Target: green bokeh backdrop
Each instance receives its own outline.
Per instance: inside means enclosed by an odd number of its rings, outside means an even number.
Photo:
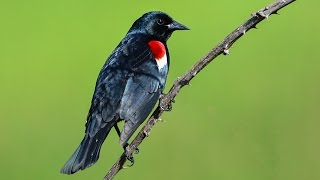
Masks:
[[[171,112],[163,115],[162,119],[168,122],[157,124],[149,136],[140,147],[141,153],[135,156],[136,163],[134,167],[120,172],[115,179],[208,179],[231,180],[296,180],[304,179],[313,180],[320,179],[320,109],[320,57],[318,47],[320,29],[318,8],[320,1],[310,0],[297,2],[280,11],[281,16],[272,16],[242,38],[230,49],[231,55],[219,57],[194,79],[191,86],[184,88],[178,96]],[[85,119],[90,103],[97,75],[106,58],[123,37],[135,19],[150,10],[161,10],[167,12],[177,20],[188,26],[193,30],[174,33],[168,43],[171,53],[171,66],[167,88],[171,86],[173,81],[184,73],[202,56],[255,11],[270,3],[271,0],[258,1],[254,0],[222,1],[203,0],[193,1],[103,1],[99,0],[95,1],[42,1],[38,0],[22,1],[2,1],[0,3],[0,109],[1,124],[0,129],[1,144],[0,153],[0,179],[63,179],[68,180],[101,179],[122,152],[116,133],[112,131],[103,147],[99,161],[93,167],[70,176],[60,174],[59,170],[78,145],[83,136]]]

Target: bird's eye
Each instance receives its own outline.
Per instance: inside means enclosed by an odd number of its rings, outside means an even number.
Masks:
[[[162,19],[158,19],[157,22],[158,25],[164,25],[164,20]]]

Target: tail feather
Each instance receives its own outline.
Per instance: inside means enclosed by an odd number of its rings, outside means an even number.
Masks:
[[[91,137],[87,134],[86,134],[81,143],[70,158],[62,168],[60,172],[64,174],[72,174],[80,170],[82,170],[93,165],[98,160],[101,147],[105,139],[113,126],[113,124],[111,127],[107,125],[99,131],[95,136]]]

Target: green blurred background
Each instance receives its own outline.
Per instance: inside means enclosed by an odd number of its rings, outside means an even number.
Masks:
[[[242,38],[231,48],[229,56],[220,56],[195,78],[188,87],[184,88],[178,96],[171,112],[164,114],[162,118],[167,123],[158,123],[140,147],[140,154],[135,156],[136,163],[134,167],[120,172],[115,179],[198,179],[243,180],[293,180],[304,179],[313,180],[320,179],[320,121],[320,74],[319,35],[320,29],[318,8],[320,1],[311,0],[297,2],[280,11],[280,16],[272,16]],[[71,176],[59,174],[59,170],[76,148],[83,137],[85,120],[89,107],[97,75],[109,54],[124,36],[134,20],[149,10],[163,10],[180,22],[190,27],[191,31],[176,32],[168,42],[171,53],[171,66],[167,89],[177,77],[182,75],[201,57],[254,12],[273,1],[269,0],[258,1],[254,0],[222,1],[203,0],[193,1],[100,1],[49,1],[31,0],[29,1],[0,1],[0,116],[1,120],[0,133],[1,140],[0,157],[0,179],[63,179],[68,180],[101,179],[122,153],[116,133],[112,131],[103,147],[99,161],[92,167]]]

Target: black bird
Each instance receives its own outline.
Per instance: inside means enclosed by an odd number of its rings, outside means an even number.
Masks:
[[[101,146],[111,129],[115,127],[120,139],[120,144],[124,149],[128,145],[127,141],[146,118],[157,102],[164,89],[169,68],[170,61],[168,49],[166,43],[174,30],[188,30],[188,28],[174,20],[164,12],[154,11],[145,14],[135,21],[124,38],[110,55],[102,68],[98,77],[89,112],[87,118],[85,135],[80,145],[62,168],[60,173],[71,174],[84,169],[94,164],[98,159]],[[120,120],[126,120],[121,133],[117,125]]]

